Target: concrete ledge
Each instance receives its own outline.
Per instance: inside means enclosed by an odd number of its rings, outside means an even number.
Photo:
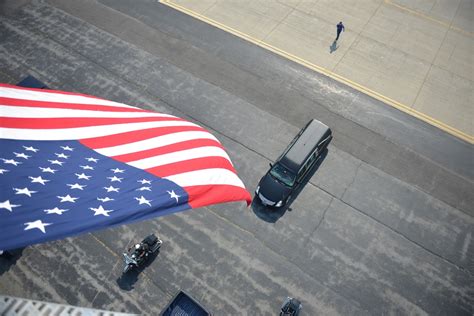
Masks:
[[[92,316],[98,315],[103,316],[124,316],[135,315],[137,314],[120,313],[72,306],[25,299],[8,296],[0,296],[0,315],[16,316],[18,315],[27,316],[31,315],[32,316],[70,316],[72,315],[79,316],[83,315]]]

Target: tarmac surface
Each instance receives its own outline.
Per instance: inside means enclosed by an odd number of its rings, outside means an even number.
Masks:
[[[55,89],[79,92],[179,116],[197,123],[211,131],[225,146],[239,174],[249,191],[254,190],[260,178],[309,118],[319,119],[333,129],[334,137],[324,158],[288,208],[277,211],[267,210],[255,201],[249,209],[242,203],[222,204],[17,250],[11,258],[0,258],[0,294],[111,311],[156,315],[178,289],[184,289],[217,315],[275,315],[286,296],[296,297],[303,302],[303,315],[411,314],[470,315],[474,314],[474,205],[473,188],[474,174],[473,145],[330,78],[155,1],[93,0],[0,1],[0,82],[15,84],[29,73]],[[121,252],[150,232],[156,232],[164,242],[159,255],[142,271],[122,277]]]
[[[416,1],[394,0],[373,0],[361,1],[347,0],[331,1],[327,0],[311,1],[302,0],[282,1],[254,0],[248,1],[208,0],[204,1],[184,0],[160,0],[165,4],[304,65],[337,80],[474,144],[474,58],[474,0],[436,0]],[[345,30],[336,42],[336,23],[344,21]]]

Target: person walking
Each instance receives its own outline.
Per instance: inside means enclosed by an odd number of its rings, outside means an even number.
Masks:
[[[345,31],[345,28],[341,20],[337,25],[337,34],[336,41],[338,40],[341,33],[341,32]]]

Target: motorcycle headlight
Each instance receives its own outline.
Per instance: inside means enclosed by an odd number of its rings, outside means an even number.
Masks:
[[[255,191],[257,195],[258,195],[260,187],[261,186],[257,186],[256,190]]]
[[[277,202],[275,206],[277,207],[281,207],[283,205],[283,201],[281,200],[278,202]]]

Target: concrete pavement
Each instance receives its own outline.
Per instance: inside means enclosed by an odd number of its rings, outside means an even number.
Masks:
[[[163,3],[257,44],[351,86],[386,103],[440,128],[470,143],[474,143],[473,114],[474,95],[473,90],[474,73],[473,54],[473,1],[456,0],[408,1],[398,0],[336,1],[315,1],[297,0],[275,1],[263,0],[241,1],[217,0],[196,1],[192,0],[162,0]],[[337,43],[334,42],[337,24],[341,19],[347,28]]]
[[[209,129],[222,142],[248,189],[253,190],[263,174],[310,117],[315,117],[329,125],[335,134],[327,155],[288,209],[272,212],[255,203],[248,210],[243,203],[223,204],[20,249],[10,260],[0,259],[0,294],[98,309],[156,315],[178,289],[185,289],[212,311],[220,315],[275,315],[283,299],[289,294],[302,300],[305,315],[343,315],[418,314],[473,315],[474,231],[473,173],[472,145],[334,80],[152,0],[47,0],[29,0],[17,7],[18,1],[12,0],[14,8],[0,14],[0,81],[14,84],[29,73],[56,89],[79,92],[183,117]],[[162,253],[140,273],[121,278],[121,252],[147,232],[157,232],[164,241]]]

